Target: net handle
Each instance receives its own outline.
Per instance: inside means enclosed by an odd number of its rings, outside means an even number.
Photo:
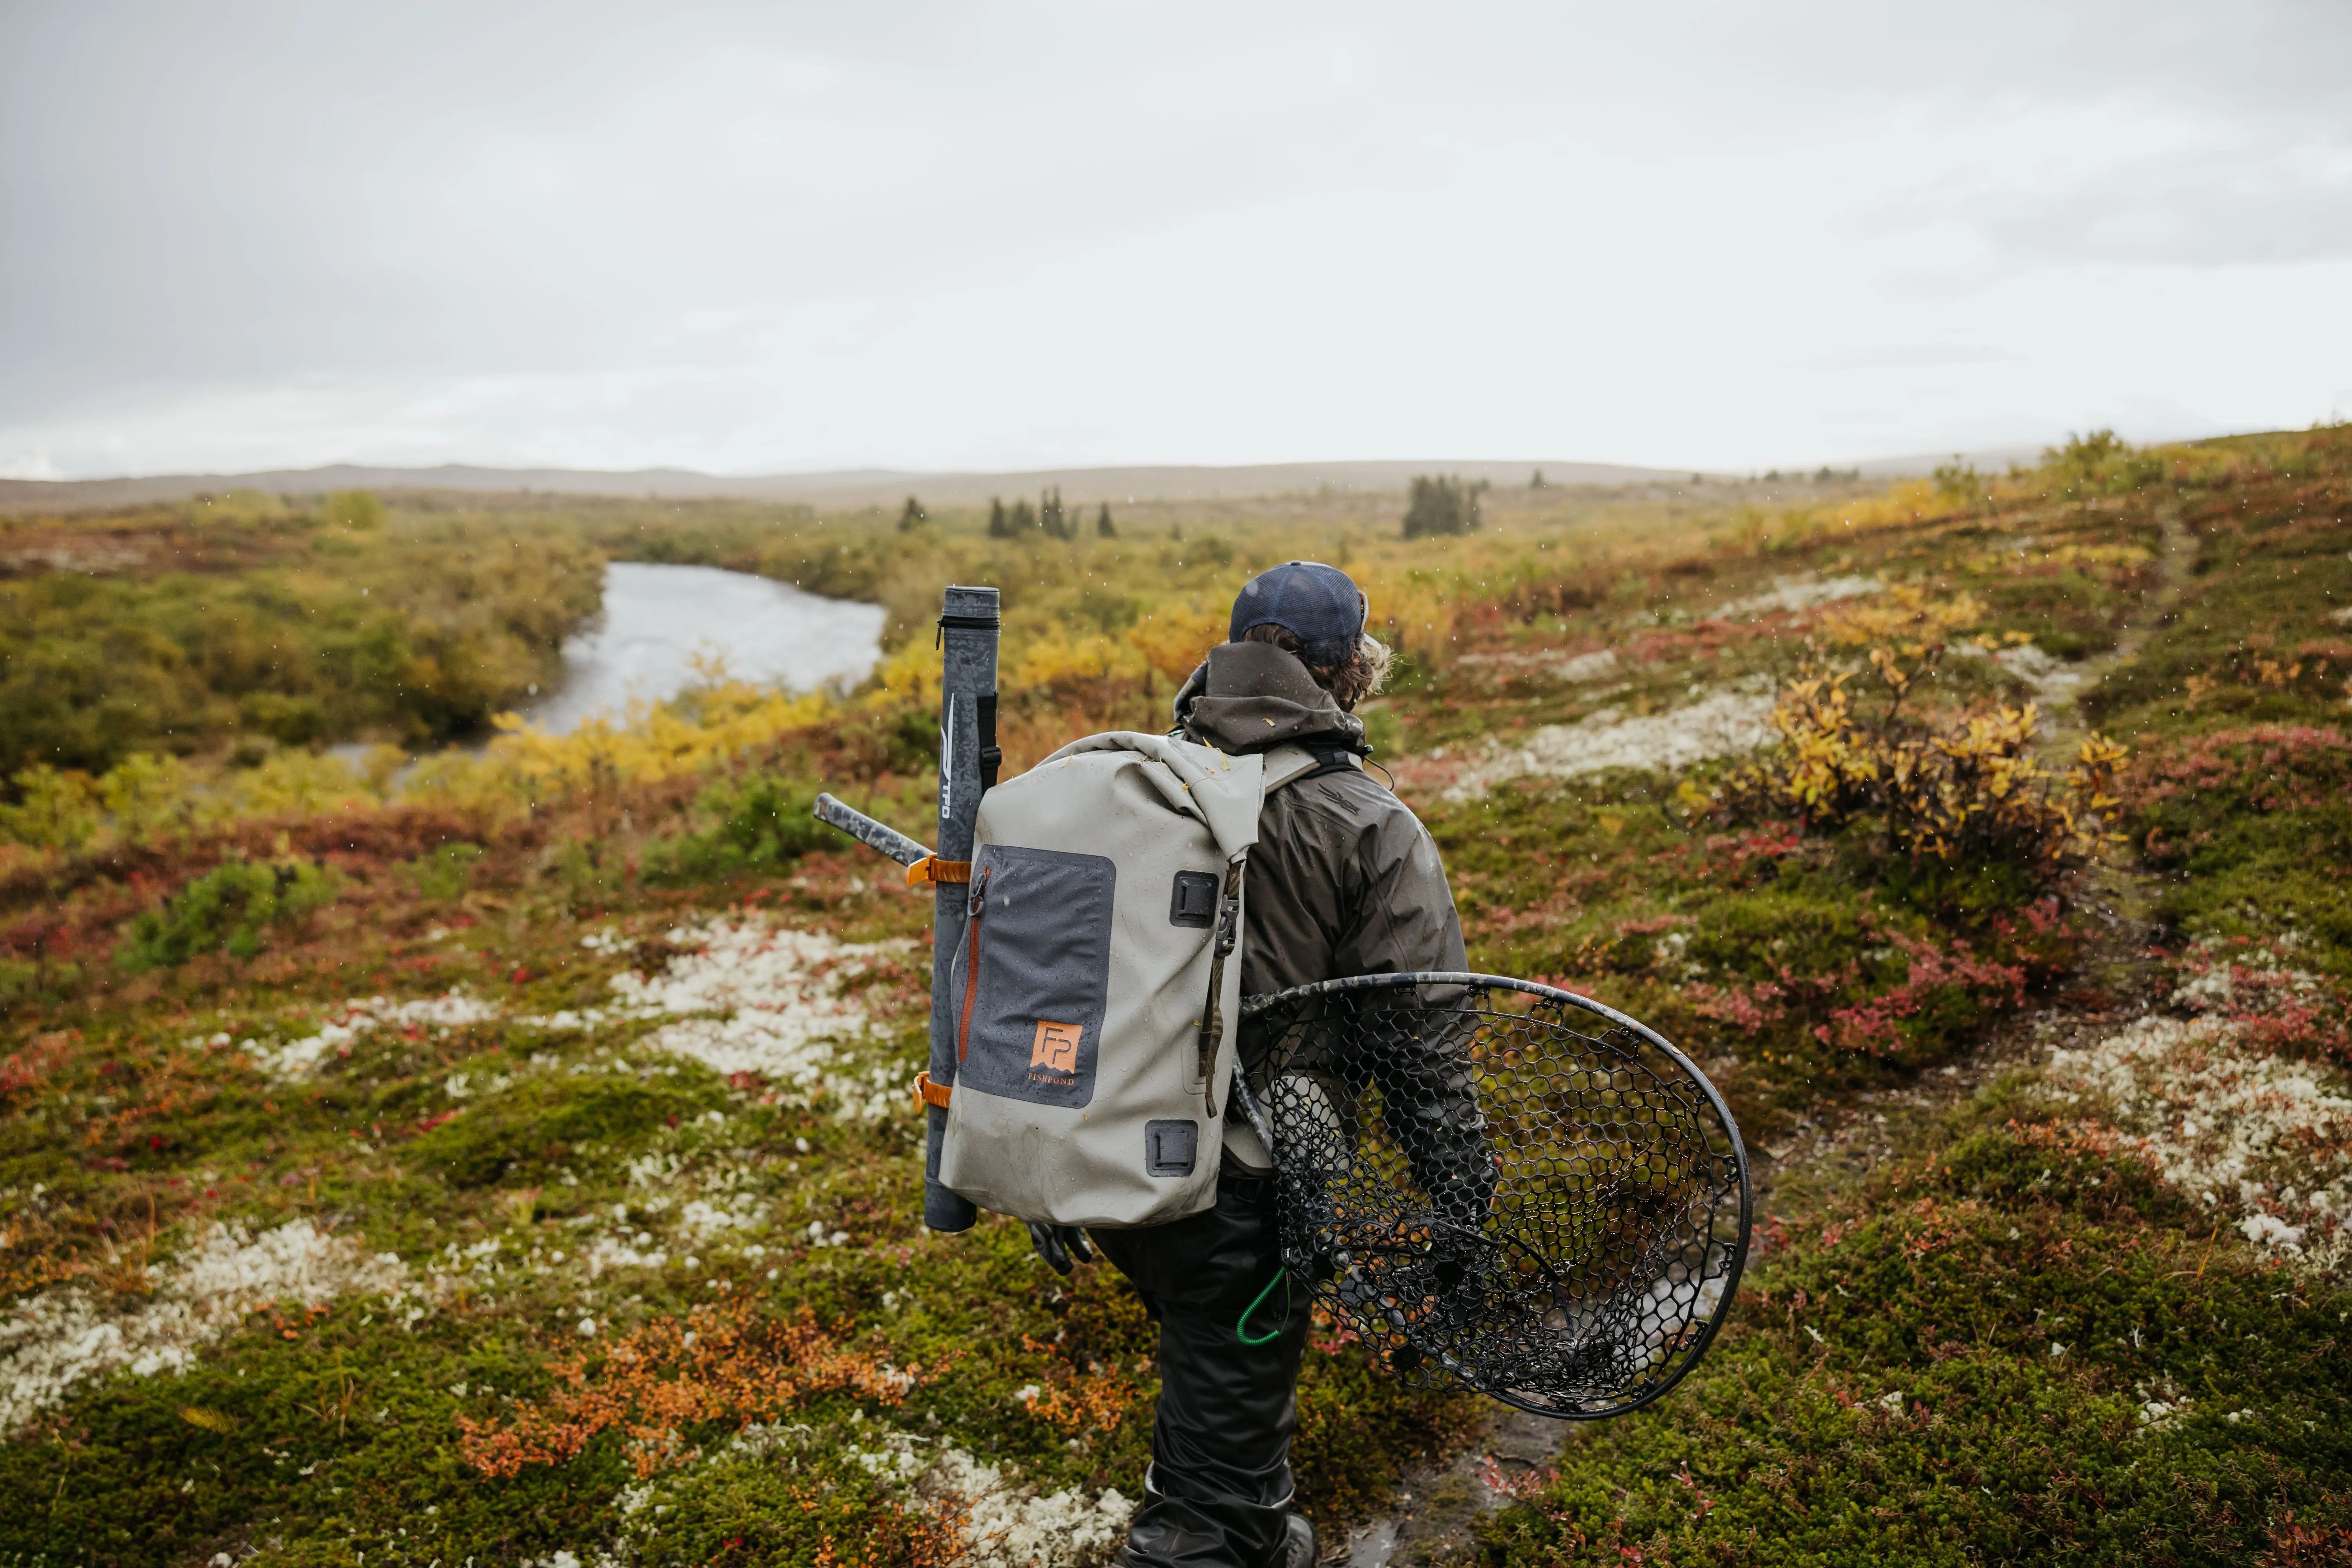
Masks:
[[[1700,1087],[1728,1136],[1739,1189],[1739,1225],[1717,1310],[1706,1324],[1699,1342],[1684,1355],[1672,1375],[1629,1404],[1583,1415],[1534,1407],[1499,1394],[1502,1402],[1538,1414],[1577,1420],[1627,1414],[1669,1393],[1703,1357],[1728,1313],[1743,1274],[1752,1227],[1753,1194],[1748,1162],[1741,1134],[1726,1101],[1707,1076],[1677,1047],[1643,1023],[1591,998],[1556,987],[1509,977],[1466,972],[1415,972],[1341,977],[1243,998],[1239,1009],[1243,1019],[1254,1018],[1276,1007],[1324,995],[1437,985],[1513,991],[1592,1014],[1629,1031],[1658,1048]]]

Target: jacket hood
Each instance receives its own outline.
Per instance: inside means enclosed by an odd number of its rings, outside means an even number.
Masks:
[[[1178,726],[1196,742],[1215,746],[1230,754],[1245,754],[1286,742],[1318,741],[1359,752],[1366,751],[1362,721],[1340,709],[1329,692],[1318,686],[1298,657],[1267,643],[1231,642],[1213,647],[1206,661],[1190,677],[1175,699],[1174,714]]]

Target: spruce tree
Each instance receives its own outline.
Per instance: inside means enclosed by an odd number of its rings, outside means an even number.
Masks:
[[[910,532],[928,521],[927,513],[923,510],[916,498],[909,496],[906,500],[898,525],[899,532]]]
[[[1487,486],[1484,480],[1467,484],[1457,477],[1417,476],[1411,482],[1408,509],[1403,524],[1404,537],[1409,540],[1426,536],[1463,534],[1476,530],[1482,522],[1479,495]]]
[[[1066,542],[1075,538],[1076,531],[1075,521],[1066,513],[1059,487],[1055,485],[1040,493],[1040,526],[1048,536]]]
[[[1117,532],[1109,508],[1107,501],[1101,504],[1096,524],[1096,531],[1097,537],[1108,539],[1117,537]]]
[[[1006,538],[1011,536],[1012,529],[1006,511],[1001,499],[992,497],[991,513],[987,530],[988,536],[992,538]]]

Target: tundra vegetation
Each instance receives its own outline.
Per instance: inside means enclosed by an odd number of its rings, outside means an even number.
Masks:
[[[1090,729],[1154,726],[1249,573],[1294,555],[1347,565],[1406,658],[1370,731],[1448,857],[1475,965],[1594,994],[1683,1042],[1731,1098],[1763,1174],[1756,1254],[1727,1332],[1673,1395],[1491,1480],[1504,1501],[1452,1550],[1494,1566],[1568,1563],[2328,1563],[2352,1556],[2352,1387],[2346,1379],[2352,1192],[2352,433],[2339,427],[2143,450],[2095,436],[2005,477],[1955,470],[1879,492],[1843,477],[1611,492],[1549,485],[1484,492],[1478,531],[1402,539],[1394,495],[1120,505],[1117,529],[1004,525],[943,505],[838,516],[772,507],[434,495],[207,501],[6,523],[0,588],[0,1561],[28,1564],[1089,1563],[1108,1557],[1140,1483],[1153,1384],[1150,1324],[1111,1270],[1053,1276],[1010,1222],[935,1238],[917,1220],[928,904],[804,816],[818,787],[912,829],[926,821],[937,687],[929,620],[948,581],[1003,587],[1008,768]],[[411,752],[485,729],[553,665],[611,558],[734,565],[889,606],[886,660],[857,690],[793,695],[729,682],[561,738],[503,723],[479,752]],[[1479,1401],[1405,1392],[1318,1328],[1302,1384],[1301,1499],[1328,1531],[1392,1507],[1400,1472],[1482,1442]]]

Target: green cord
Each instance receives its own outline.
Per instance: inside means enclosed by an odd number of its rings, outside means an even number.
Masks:
[[[1262,1345],[1278,1338],[1286,1327],[1291,1306],[1290,1293],[1287,1284],[1287,1266],[1280,1268],[1245,1309],[1236,1322],[1236,1339],[1245,1346]],[[1245,1328],[1248,1321],[1271,1293],[1276,1282],[1285,1286],[1285,1301],[1281,1322],[1272,1331],[1253,1339]]]

